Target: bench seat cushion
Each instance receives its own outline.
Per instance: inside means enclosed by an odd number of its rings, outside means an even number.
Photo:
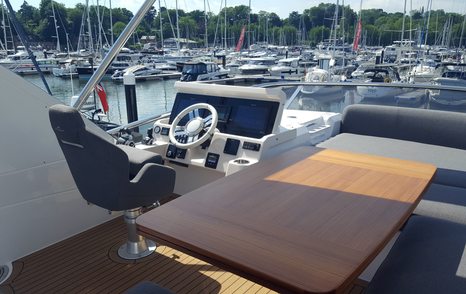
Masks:
[[[466,116],[464,113],[400,107],[356,104],[348,106],[344,110],[341,126],[341,132],[370,136],[382,137],[436,145],[461,149],[466,150],[466,136],[464,136],[464,130],[466,130]]]
[[[466,226],[452,222],[421,216],[412,216],[406,225],[395,244],[373,278],[367,289],[366,294],[402,293],[465,293],[466,287],[466,255],[465,251],[466,237]]]
[[[429,163],[434,165],[438,168],[433,181],[440,184],[466,188],[466,150],[401,140],[386,138],[353,134],[349,133],[342,133],[323,142],[317,145],[318,147],[349,151],[359,153],[363,153],[382,156]]]
[[[422,199],[414,211],[414,214],[442,219],[464,224],[466,225],[466,189],[464,188],[448,186],[432,183],[424,194]]]
[[[460,171],[466,171],[466,150],[434,145],[388,138],[372,136],[361,135],[349,133],[342,133],[323,142],[317,145],[319,147],[369,154],[430,163],[440,168],[444,169]]]
[[[437,171],[428,189],[424,194],[423,198],[414,212],[416,214],[448,220],[466,224],[466,150],[394,139],[369,136],[345,133],[336,136],[318,145],[318,147],[350,151],[402,159],[419,161],[433,164],[438,167]]]

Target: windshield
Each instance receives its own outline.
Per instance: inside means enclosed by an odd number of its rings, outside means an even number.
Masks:
[[[320,111],[342,113],[345,107],[352,104],[364,104],[385,105],[425,109],[432,109],[455,112],[462,112],[466,113],[466,88],[456,88],[459,90],[449,90],[441,85],[407,85],[399,84],[396,86],[388,86],[384,84],[370,85],[370,86],[363,83],[345,83],[339,83],[338,86],[330,86],[320,82],[317,86],[310,83],[303,83],[294,86],[282,87],[287,97],[286,109],[308,111]],[[444,84],[447,86],[458,86],[456,85]]]
[[[185,74],[203,74],[207,73],[207,69],[205,64],[184,64],[182,72]]]

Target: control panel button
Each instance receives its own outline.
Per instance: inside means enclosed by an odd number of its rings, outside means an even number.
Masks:
[[[246,140],[243,144],[242,148],[248,150],[257,151],[255,152],[260,151],[261,146],[262,145],[258,143],[246,142]]]
[[[166,127],[162,127],[161,131],[161,135],[168,136],[169,132],[169,128]]]
[[[212,168],[212,169],[216,169],[220,156],[219,154],[212,153],[208,153],[206,159],[205,163],[205,167]]]
[[[154,134],[159,134],[161,131],[161,127],[159,126],[155,126],[153,130]]]
[[[226,154],[233,155],[237,155],[238,150],[240,143],[240,141],[236,139],[227,138],[223,152]]]
[[[176,153],[176,158],[183,159],[187,156],[186,155],[187,150],[185,149],[177,148]]]
[[[177,147],[174,145],[170,145],[172,144],[168,145],[166,153],[166,157],[169,158],[176,158],[177,154]]]

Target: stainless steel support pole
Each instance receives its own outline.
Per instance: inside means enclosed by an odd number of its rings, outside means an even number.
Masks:
[[[149,10],[155,2],[155,0],[146,0],[137,13],[133,17],[129,23],[125,28],[103,60],[102,61],[98,69],[94,73],[79,95],[78,99],[73,106],[79,110],[83,106],[87,99],[94,89],[95,85],[99,82],[105,73],[107,69],[113,60],[127,41],[131,35],[136,29],[142,20],[145,15]]]
[[[123,82],[125,89],[125,95],[127,111],[127,122],[130,123],[138,120],[137,98],[136,97],[136,82],[134,73],[130,72],[126,72],[123,76]],[[138,132],[140,128],[135,128],[134,131]]]

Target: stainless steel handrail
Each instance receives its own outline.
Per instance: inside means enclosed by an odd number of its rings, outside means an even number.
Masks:
[[[358,87],[385,87],[406,88],[417,89],[440,90],[446,90],[455,91],[466,92],[466,87],[450,86],[445,86],[433,84],[421,84],[399,83],[374,83],[352,82],[272,82],[259,85],[256,87],[269,88],[273,87],[294,86],[329,86],[327,87],[335,86]]]
[[[107,69],[115,57],[127,41],[131,35],[136,29],[142,20],[145,15],[149,10],[155,2],[155,0],[146,0],[143,4],[139,10],[133,17],[116,41],[102,61],[100,65],[94,73],[79,95],[78,99],[73,106],[79,110],[85,103],[89,96],[92,92],[95,86],[101,79],[105,73]]]
[[[158,119],[165,118],[163,117],[167,117],[171,114],[169,113],[164,113],[162,114],[151,116],[147,118],[132,122],[122,126],[108,130],[107,129],[107,133],[112,134],[114,134],[123,129],[132,129],[149,123],[153,122]]]

